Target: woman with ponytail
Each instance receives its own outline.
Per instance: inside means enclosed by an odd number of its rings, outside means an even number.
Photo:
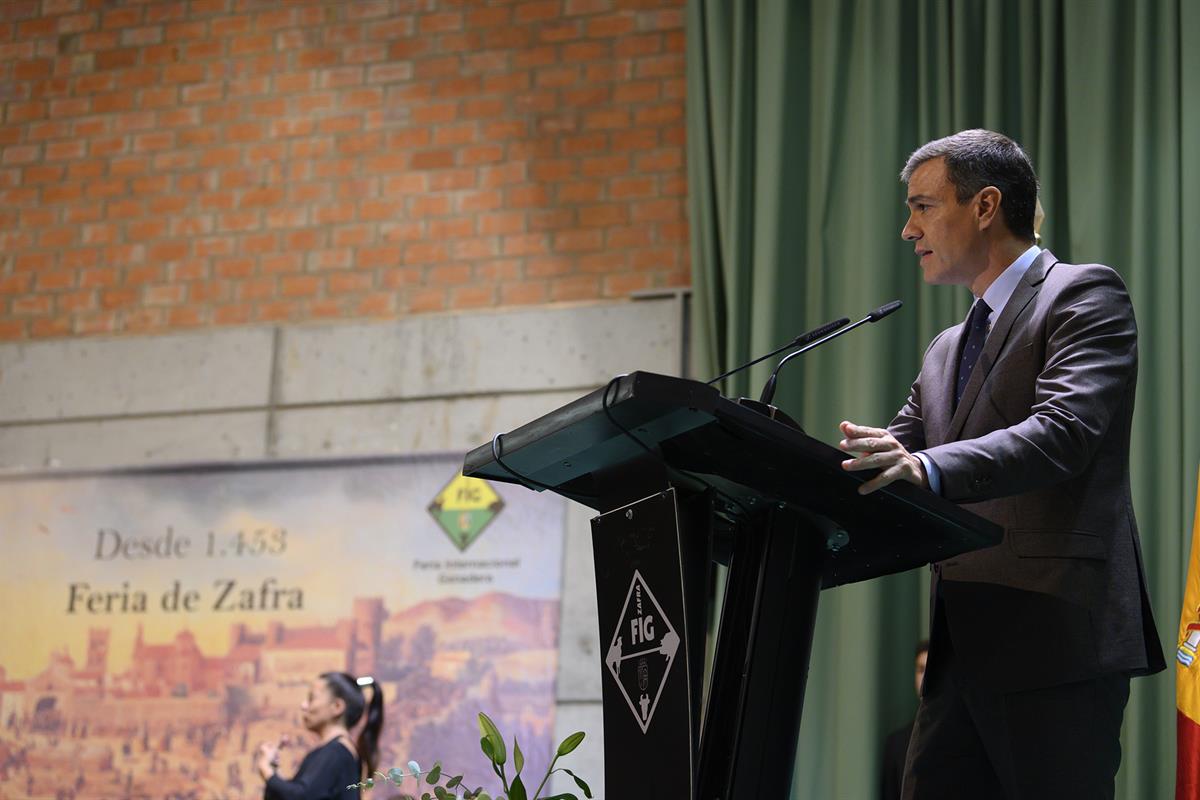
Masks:
[[[378,759],[378,744],[383,722],[383,692],[372,678],[357,678],[344,672],[327,672],[315,679],[310,687],[307,699],[301,706],[302,719],[306,728],[317,736],[320,744],[305,755],[295,776],[290,780],[283,779],[276,772],[280,750],[288,744],[286,737],[275,744],[263,743],[258,750],[255,766],[265,782],[264,800],[357,800],[360,792],[355,788],[348,788],[374,772]],[[364,710],[366,719],[355,741],[349,734],[364,717]],[[369,704],[364,693],[364,687],[371,687]]]

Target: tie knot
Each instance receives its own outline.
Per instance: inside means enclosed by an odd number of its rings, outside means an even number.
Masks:
[[[985,327],[989,316],[992,310],[981,297],[975,304],[972,310],[972,319],[970,327],[974,328],[979,327]]]
[[[988,317],[991,312],[990,307],[980,298],[971,309],[967,322],[967,333],[960,355],[955,395],[955,407],[961,398],[977,361],[984,347],[988,332]]]

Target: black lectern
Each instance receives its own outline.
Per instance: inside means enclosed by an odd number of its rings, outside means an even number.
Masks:
[[[839,465],[846,455],[798,430],[721,396],[713,387],[694,381],[637,371],[468,453],[463,474],[550,490],[602,512],[592,522],[602,653],[607,794],[627,800],[662,797],[725,800],[788,796],[791,781],[819,590],[901,571],[1001,541],[1001,528],[908,483],[898,483],[864,497],[855,490],[871,473],[847,473]],[[702,703],[702,673],[710,565],[713,559],[729,565],[707,701]]]

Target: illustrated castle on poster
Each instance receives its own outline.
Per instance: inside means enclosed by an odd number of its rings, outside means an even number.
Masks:
[[[108,669],[110,630],[106,628],[89,629],[86,662],[80,668],[65,647],[52,653],[45,669],[27,681],[6,681],[4,668],[0,665],[0,721],[11,716],[91,716],[86,709],[100,709],[105,699],[135,700],[143,698],[188,698],[224,692],[228,686],[250,686],[263,683],[284,684],[306,683],[314,675],[333,669],[368,675],[376,669],[383,621],[388,617],[382,597],[354,598],[351,616],[325,626],[292,627],[275,620],[268,623],[265,632],[253,633],[244,622],[231,625],[228,650],[222,655],[205,656],[190,630],[179,631],[169,643],[147,644],[140,624],[133,644],[129,669],[109,676]]]
[[[165,641],[151,641],[139,625],[132,638],[128,667],[110,673],[111,629],[90,628],[82,665],[64,647],[50,654],[43,670],[25,680],[10,680],[0,665],[0,797],[51,796],[69,788],[77,799],[183,795],[196,791],[207,798],[242,798],[251,784],[244,762],[257,742],[287,732],[303,735],[296,709],[314,675],[333,669],[375,676],[386,688],[387,716],[405,723],[387,728],[383,741],[383,757],[445,758],[464,763],[479,755],[473,739],[460,732],[474,729],[476,712],[484,708],[515,731],[534,759],[551,748],[559,605],[557,600],[525,598],[497,592],[476,597],[429,600],[390,613],[381,597],[353,598],[349,615],[324,625],[291,626],[272,620],[255,629],[244,623],[231,624],[223,653],[205,653],[193,632],[182,629]]]

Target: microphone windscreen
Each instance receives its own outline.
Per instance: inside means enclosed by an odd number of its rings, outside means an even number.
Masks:
[[[801,345],[824,337],[850,323],[849,318],[842,318],[828,323],[815,330],[797,337],[793,343],[797,345]]]
[[[874,310],[867,315],[868,320],[873,323],[876,322],[899,309],[904,304],[899,300],[895,300],[884,305]]]

